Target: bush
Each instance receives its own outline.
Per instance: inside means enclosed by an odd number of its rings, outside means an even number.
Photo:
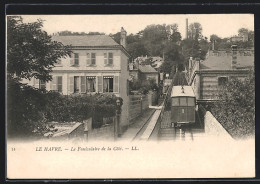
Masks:
[[[53,121],[62,122],[81,122],[93,116],[93,128],[97,128],[103,125],[103,117],[111,117],[115,115],[115,111],[116,99],[119,98],[112,94],[79,95],[71,95],[65,96],[53,91],[40,90],[24,84],[22,84],[15,80],[12,79],[8,80],[7,97],[7,116],[8,135],[24,135],[26,136],[36,134],[41,135],[45,133],[47,122]],[[122,99],[120,98],[121,104],[122,106]]]
[[[154,90],[158,91],[159,89],[159,88],[154,79],[147,79],[149,80],[145,80],[141,82],[141,80],[135,80],[132,82],[130,82],[130,90],[134,91],[135,90],[136,90],[140,93],[142,94],[146,94],[150,91],[148,90]]]
[[[219,93],[219,102],[215,103],[211,110],[213,114],[216,118],[223,126],[233,137],[237,139],[246,137],[254,135],[255,129],[255,81],[253,72],[251,72],[250,76],[243,81],[234,78],[234,79],[227,83]]]

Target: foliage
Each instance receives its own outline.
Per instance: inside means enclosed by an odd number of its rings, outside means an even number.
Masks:
[[[150,91],[148,90],[154,90],[158,91],[159,88],[155,81],[155,79],[150,79],[146,80],[142,82],[140,81],[142,80],[133,80],[133,81],[129,83],[130,89],[130,91],[137,91],[142,94],[146,94]]]
[[[233,137],[238,139],[254,135],[255,125],[255,79],[252,71],[249,76],[244,81],[235,78],[228,82],[219,93],[219,97],[220,101],[211,108],[212,112],[216,118]]]
[[[18,16],[8,16],[7,19],[7,70],[8,74],[12,77],[30,79],[34,77],[43,81],[50,81],[52,78],[50,74],[55,63],[60,59],[70,55],[71,52],[68,47],[59,42],[52,41],[50,36],[45,31],[41,30],[43,23],[42,19],[36,22],[30,23],[23,23],[23,19]]]
[[[203,37],[202,34],[202,27],[200,23],[196,22],[191,24],[190,23],[188,30],[188,38],[193,40],[200,39]]]
[[[214,34],[210,36],[211,45],[210,47],[212,50],[212,45],[214,41],[214,50],[226,50],[231,49],[231,45],[234,44],[235,44],[239,47],[237,48],[245,49],[252,48],[254,45],[254,31],[251,31],[245,28],[240,28],[238,31],[238,35],[241,36],[245,34],[248,34],[248,41],[237,41],[231,42],[233,41],[229,38],[221,38],[218,36]]]
[[[47,122],[55,121],[60,122],[81,122],[93,116],[93,129],[101,126],[103,122],[103,117],[111,117],[115,115],[115,106],[117,97],[114,95],[99,94],[91,95],[83,94],[85,95],[72,95],[66,96],[62,95],[57,92],[36,89],[30,86],[20,83],[18,80],[10,78],[8,81],[7,96],[7,105],[8,135],[18,135],[16,134],[27,135],[42,134]]]

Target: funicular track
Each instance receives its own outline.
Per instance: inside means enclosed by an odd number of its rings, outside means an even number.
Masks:
[[[176,72],[173,78],[172,83],[172,84],[169,89],[165,98],[165,107],[163,112],[161,112],[163,117],[160,123],[160,127],[158,135],[158,140],[193,140],[197,137],[198,133],[202,133],[204,130],[204,124],[203,120],[200,116],[198,111],[196,111],[195,116],[195,123],[184,126],[177,127],[173,127],[171,123],[171,100],[170,96],[171,90],[173,86],[182,85],[188,85],[187,81],[185,77],[185,73],[183,72]]]

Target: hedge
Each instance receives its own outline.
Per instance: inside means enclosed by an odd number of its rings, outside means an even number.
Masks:
[[[59,122],[81,122],[91,117],[93,118],[93,128],[99,128],[103,123],[103,117],[111,117],[115,115],[115,106],[117,97],[113,94],[102,94],[86,95],[88,94],[69,95],[65,96],[53,91],[48,91],[34,88],[30,86],[23,84],[16,80],[8,80],[7,91],[7,121],[8,135],[23,135],[27,136],[37,134],[43,135],[47,123],[52,121]]]

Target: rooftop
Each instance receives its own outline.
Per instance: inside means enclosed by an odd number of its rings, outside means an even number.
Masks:
[[[207,70],[231,70],[231,64],[232,56],[208,56],[205,60],[200,63],[200,69]],[[237,55],[237,69],[245,69],[254,67],[254,56],[241,56]]]
[[[193,90],[191,86],[179,86],[173,86],[172,90],[171,97],[184,96],[194,97],[195,95]],[[183,87],[183,91],[182,88],[182,87]]]
[[[118,46],[119,44],[114,41],[110,36],[106,35],[85,35],[83,36],[52,36],[52,40],[55,41],[57,41],[63,43],[64,45],[81,46]]]
[[[139,65],[139,70],[143,73],[158,73],[152,66],[148,65]]]

